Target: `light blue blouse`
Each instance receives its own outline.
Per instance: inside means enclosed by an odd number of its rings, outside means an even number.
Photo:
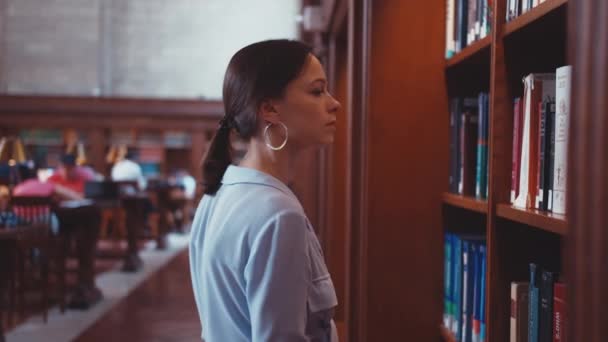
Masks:
[[[190,246],[190,262],[192,283],[202,327],[202,339],[207,342],[262,342],[337,341],[332,318],[337,301],[332,281],[328,272],[318,240],[298,200],[289,188],[276,178],[253,169],[230,165],[223,178],[221,187],[215,196],[204,195],[199,205],[192,226]]]

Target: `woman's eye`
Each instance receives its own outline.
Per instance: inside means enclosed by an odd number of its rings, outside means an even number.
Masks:
[[[317,96],[321,96],[324,92],[324,90],[320,89],[316,89],[312,91],[313,95]]]

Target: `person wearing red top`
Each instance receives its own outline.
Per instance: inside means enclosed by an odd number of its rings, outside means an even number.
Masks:
[[[55,191],[60,197],[74,199],[80,199],[84,197],[84,187],[86,182],[94,179],[94,173],[88,168],[75,165],[75,155],[67,154],[62,157],[60,165],[54,173],[49,177],[47,181],[55,185]]]

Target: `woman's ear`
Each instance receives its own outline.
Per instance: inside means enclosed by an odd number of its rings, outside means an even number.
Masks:
[[[274,101],[270,100],[264,100],[261,105],[260,108],[260,112],[262,119],[266,122],[274,124],[278,124],[280,121],[280,116],[276,108]]]

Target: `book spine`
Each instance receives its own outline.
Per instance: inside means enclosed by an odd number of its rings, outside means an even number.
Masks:
[[[485,117],[484,134],[484,155],[483,153],[484,161],[483,163],[484,167],[484,171],[482,181],[483,179],[484,197],[486,200],[489,196],[489,164],[488,160],[489,160],[488,156],[489,152],[489,124],[490,120],[489,99],[489,94],[485,92],[484,97],[484,109],[485,107],[484,113]]]
[[[566,214],[566,193],[567,171],[567,154],[570,107],[571,71],[571,66],[565,66],[557,69],[556,96],[555,144],[555,156],[554,173],[553,196],[553,212],[561,214]]]
[[[555,277],[554,273],[547,271],[543,271],[541,275],[540,294],[539,330],[539,342],[552,342],[553,318],[553,289],[555,281]]]
[[[522,140],[519,177],[519,192],[513,204],[515,206],[523,209],[528,208],[529,198],[528,200],[529,178],[530,170],[529,166],[531,163],[530,153],[531,147],[531,118],[532,116],[530,104],[532,100],[533,75],[529,75],[524,78],[524,98],[522,124]]]
[[[509,342],[518,342],[517,335],[517,306],[517,283],[511,283],[511,296],[510,319],[510,337]]]
[[[550,109],[551,130],[550,135],[550,147],[549,145],[550,152],[549,167],[548,174],[549,172],[548,189],[547,210],[552,211],[553,209],[553,189],[555,169],[555,121],[556,115],[555,102],[549,103]]]
[[[475,193],[476,198],[482,198],[482,173],[484,172],[483,167],[483,157],[484,136],[483,138],[484,130],[484,113],[483,94],[481,93],[478,97],[478,101],[479,115],[477,131],[477,155],[476,170]]]
[[[457,341],[461,341],[462,333],[461,327],[462,315],[463,278],[462,273],[462,240],[459,236],[453,235],[454,249],[453,253],[454,259],[454,291],[452,297],[454,304],[454,314],[452,327],[452,331]]]
[[[457,103],[459,99],[453,99],[450,103],[450,175],[449,182],[450,190],[453,194],[458,192],[458,181],[459,165],[458,161],[459,151],[459,135],[458,126],[459,120]]]
[[[550,98],[549,100],[544,101],[544,110],[545,122],[544,126],[545,130],[544,149],[544,164],[543,177],[542,210],[548,211],[550,207],[549,204],[549,199],[552,193],[552,179],[553,171],[552,140],[554,136],[553,131],[553,121],[554,113],[550,110],[554,107],[553,102]]]
[[[529,315],[528,338],[528,342],[539,342],[538,337],[538,330],[539,298],[539,294],[538,283],[537,279],[538,275],[537,265],[532,263],[530,265],[530,272],[529,295]]]
[[[567,322],[566,311],[566,288],[564,283],[559,283],[559,282],[554,284],[554,308],[553,331],[553,342],[562,342],[566,341],[566,328],[565,323]]]
[[[512,161],[511,194],[511,203],[513,203],[517,197],[519,188],[520,159],[521,145],[520,147],[521,137],[521,99],[517,97],[514,101],[514,107],[513,114],[514,112],[513,139]]]
[[[470,308],[469,304],[472,300],[471,296],[472,294],[472,285],[470,279],[470,275],[472,274],[469,249],[469,242],[463,239],[462,246],[463,274],[463,280],[462,311],[462,319],[461,323],[462,337],[461,342],[471,342],[471,332],[470,328],[471,326],[469,317],[470,313]]]
[[[451,295],[452,291],[451,284],[451,261],[452,257],[451,240],[451,234],[446,233],[444,237],[444,302],[444,306],[443,323],[445,327],[451,327]]]
[[[472,342],[479,342],[480,332],[479,307],[481,291],[481,269],[480,250],[479,252],[480,244],[475,243],[471,243],[471,251],[473,263],[473,291],[472,316]]]
[[[479,251],[480,252],[481,268],[481,281],[480,279],[481,287],[480,292],[479,315],[480,323],[479,342],[486,342],[485,333],[486,329],[485,324],[485,317],[486,313],[485,309],[486,299],[486,275],[487,271],[486,250],[486,245],[482,244]]]
[[[537,186],[538,190],[536,198],[536,209],[542,209],[543,205],[544,190],[545,160],[546,129],[546,113],[544,108],[542,100],[538,105],[540,114],[539,117],[539,139],[538,148],[539,146],[538,155],[539,155],[538,162],[538,173]]]
[[[528,335],[528,297],[529,287],[528,283],[522,282],[511,282],[511,311],[510,342],[526,342]]]
[[[451,58],[454,53],[454,42],[453,38],[454,36],[453,32],[454,28],[454,0],[446,0],[446,58]]]

